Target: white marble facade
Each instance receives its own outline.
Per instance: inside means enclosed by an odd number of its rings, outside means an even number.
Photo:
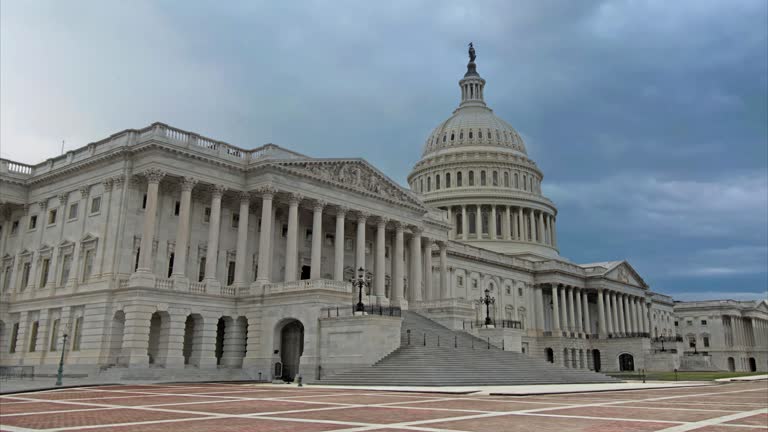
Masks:
[[[305,377],[323,365],[331,351],[318,334],[318,323],[332,308],[351,309],[354,294],[349,280],[361,266],[372,280],[365,303],[416,310],[458,330],[484,316],[474,302],[487,288],[496,299],[492,312],[496,321],[519,322],[523,352],[571,367],[606,370],[679,365],[680,359],[657,353],[658,337],[675,338],[675,304],[670,297],[653,292],[625,260],[579,265],[559,256],[556,230],[557,208],[541,191],[542,172],[529,157],[520,135],[484,105],[484,84],[472,62],[460,83],[462,99],[454,114],[429,136],[422,158],[408,178],[410,189],[403,188],[365,161],[356,158],[316,159],[271,144],[249,150],[159,123],[140,129],[129,129],[32,166],[0,159],[0,365],[32,365],[50,371],[58,364],[63,332],[68,332],[67,367],[88,372],[115,366],[138,370],[152,368],[242,369],[272,375],[272,366],[287,351],[299,357]],[[758,370],[766,370],[765,346],[757,363]],[[368,333],[377,329],[374,320],[365,324]]]

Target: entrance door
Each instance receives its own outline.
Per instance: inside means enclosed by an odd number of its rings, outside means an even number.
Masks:
[[[750,357],[749,360],[749,368],[750,372],[754,372],[757,371],[756,361],[754,357]]]
[[[634,371],[633,355],[626,353],[619,355],[619,361],[620,371]]]
[[[303,265],[301,269],[301,275],[300,280],[306,280],[310,279],[310,273],[311,267],[307,265]]]
[[[594,350],[592,351],[593,359],[594,371],[596,372],[600,372],[601,370],[601,363],[600,354],[599,350]]]
[[[281,361],[283,365],[283,374],[282,379],[288,381],[293,381],[299,370],[300,358],[303,353],[303,349],[304,329],[302,324],[298,321],[293,321],[282,328],[281,335]]]

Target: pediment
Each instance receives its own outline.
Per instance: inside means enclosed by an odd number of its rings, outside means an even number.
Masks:
[[[612,269],[610,269],[605,275],[606,278],[615,280],[632,285],[645,287],[647,286],[644,281],[639,275],[626,261],[623,261]]]
[[[81,243],[85,243],[94,241],[98,239],[98,237],[97,237],[91,233],[86,233],[80,240]]]
[[[353,190],[380,198],[397,204],[404,205],[426,211],[423,203],[410,191],[402,187],[371,165],[361,159],[343,160],[324,160],[286,161],[274,162],[275,166],[302,176],[311,178],[340,187]]]

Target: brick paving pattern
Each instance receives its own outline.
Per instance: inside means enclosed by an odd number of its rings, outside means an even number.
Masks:
[[[443,431],[472,432],[627,431],[768,432],[768,384],[764,381],[685,388],[638,390],[592,393],[503,397],[322,388],[213,383],[109,386],[66,389],[0,396],[0,432],[45,431],[168,431],[189,432],[204,431],[303,432],[326,431],[349,432],[434,432]]]

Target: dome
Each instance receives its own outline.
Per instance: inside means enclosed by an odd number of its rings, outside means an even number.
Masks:
[[[449,150],[453,148],[464,150],[468,147],[500,147],[508,151],[517,152],[523,155],[527,155],[526,148],[523,140],[515,129],[508,123],[496,116],[491,109],[483,106],[464,106],[456,109],[451,117],[436,127],[429,136],[424,146],[423,156],[438,152],[444,149]]]

